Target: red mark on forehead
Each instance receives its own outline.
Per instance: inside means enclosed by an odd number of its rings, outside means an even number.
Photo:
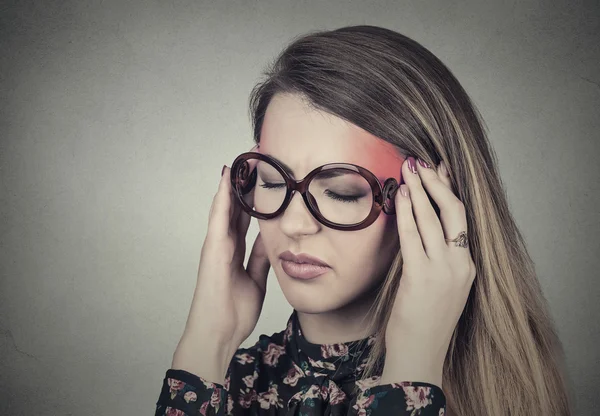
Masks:
[[[401,168],[405,158],[401,156],[395,147],[389,143],[385,142],[385,146],[372,146],[369,148],[362,149],[362,153],[357,155],[357,159],[363,161],[365,167],[377,176],[382,183],[389,178],[394,178],[399,183],[403,183],[403,179],[401,173]],[[377,141],[383,142],[381,139]]]

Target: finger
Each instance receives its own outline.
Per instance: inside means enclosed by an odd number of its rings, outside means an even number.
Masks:
[[[251,216],[242,208],[241,204],[238,200],[237,194],[234,198],[234,202],[236,205],[237,218],[235,220],[236,224],[235,229],[235,234],[237,238],[237,243],[238,255],[240,263],[243,263],[246,252],[246,241],[247,231],[251,220]],[[248,199],[250,199],[247,194],[243,199],[252,206]],[[249,193],[253,195],[253,191]]]
[[[229,235],[234,237],[235,243],[235,247],[234,251],[233,262],[237,264],[243,264],[246,251],[246,235],[247,227],[240,226],[240,218],[242,209],[241,205],[237,199],[236,191],[233,188],[231,184],[231,169],[226,166],[224,174],[227,178],[230,198],[230,207],[229,211],[230,215],[229,226]]]
[[[259,232],[253,245],[246,270],[250,276],[265,293],[266,291],[266,287],[268,274],[270,267],[270,263],[265,246],[263,241],[262,236]]]
[[[468,225],[466,217],[466,213],[464,205],[456,195],[453,189],[447,166],[445,162],[441,160],[438,170],[441,180],[451,193],[453,198],[447,199],[454,202],[447,202],[447,209],[442,210],[440,217],[444,231],[445,238],[452,239],[457,238],[460,232],[464,231],[468,233]],[[457,256],[462,256],[464,260],[468,260],[472,262],[470,251],[464,247],[460,247],[456,242],[446,242],[450,250]]]
[[[432,197],[433,201],[440,209],[440,214],[444,213],[441,209],[445,208],[448,212],[457,204],[461,203],[453,191],[449,176],[445,172],[443,162],[438,166],[437,170],[430,168],[423,167],[418,163],[416,164],[421,182],[426,194]]]
[[[214,198],[209,215],[209,221],[207,235],[218,240],[229,238],[230,228],[230,211],[232,200],[230,192],[229,179],[227,175],[228,168],[226,166],[226,170],[221,177],[217,192]]]
[[[443,183],[450,189],[455,193],[455,190],[454,190],[447,170],[445,164],[446,163],[442,160],[436,169],[436,172],[441,182]]]
[[[410,265],[414,260],[414,264],[421,264],[428,260],[414,217],[409,188],[406,184],[401,184],[400,189],[396,192],[395,199],[396,217],[401,251],[405,264]],[[407,192],[408,196],[402,194],[403,189]]]
[[[441,223],[424,188],[420,174],[422,170],[427,170],[424,175],[429,177],[424,179],[431,181],[435,173],[430,169],[422,168],[416,161],[414,164],[417,169],[417,173],[413,173],[409,167],[408,159],[415,160],[411,157],[404,161],[402,167],[403,171],[404,181],[408,186],[410,194],[410,199],[413,206],[413,212],[420,237],[428,258],[441,258],[447,249],[447,246],[444,240],[444,235]]]
[[[238,228],[242,233],[246,233],[249,226],[251,220],[251,216],[242,208],[236,196],[236,203],[239,208],[239,216],[237,220],[238,222]],[[244,199],[249,206],[252,207],[254,206],[253,200],[254,194],[254,189],[250,192],[244,196]]]
[[[231,189],[232,197],[232,203],[235,208],[232,215],[232,234],[236,236],[236,260],[238,257],[241,264],[243,262],[246,251],[246,237],[248,228],[251,221],[251,217],[242,206],[238,192],[231,183],[231,169],[228,169],[227,175],[230,177],[229,181],[229,185]],[[254,207],[254,187],[252,190],[242,197],[246,204],[251,207]],[[255,167],[253,162],[249,164],[250,173]],[[256,145],[253,149],[257,147]]]
[[[229,192],[231,200],[230,211],[230,228],[232,233],[236,233],[238,228],[238,224],[237,220],[239,215],[240,205],[237,200],[236,192],[231,184],[231,178],[230,180],[231,173],[231,169],[227,167],[224,174],[228,183]]]
[[[442,161],[438,167],[437,171],[430,168],[425,168],[418,164],[419,173],[422,179],[422,183],[428,194],[431,195],[435,202],[440,207],[441,223],[444,231],[451,235],[457,234],[461,231],[466,231],[467,224],[462,202],[458,198],[453,190],[444,162]]]
[[[241,202],[239,199],[240,197],[235,189],[232,189],[233,199],[234,205],[236,206],[236,210],[234,218],[236,230],[240,232],[244,235],[247,231],[249,224],[251,220],[251,217],[245,210],[242,206]],[[255,188],[251,188],[253,189],[242,197],[248,207],[254,208],[254,196]],[[252,172],[256,167],[256,161],[254,161],[249,163],[249,172]]]
[[[229,209],[229,226],[228,231],[230,235],[237,235],[238,225],[238,219],[240,208],[240,204],[236,202],[237,196],[235,195],[235,191],[232,186],[230,177],[231,175],[231,169],[227,166],[223,172],[224,179],[227,183],[226,184],[230,200]]]
[[[221,180],[217,188],[217,192],[213,197],[209,211],[208,220],[208,224],[210,224],[213,216],[214,208],[216,197],[219,191]]]

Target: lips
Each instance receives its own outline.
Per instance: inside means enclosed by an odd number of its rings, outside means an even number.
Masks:
[[[281,259],[281,267],[285,273],[289,276],[293,278],[307,280],[311,280],[326,273],[332,269],[328,267],[320,266],[308,263],[302,263],[302,264],[291,261]]]
[[[318,266],[327,267],[331,267],[327,263],[318,258],[309,255],[304,253],[301,253],[296,255],[288,250],[280,254],[280,259],[293,262],[300,264],[310,264]]]

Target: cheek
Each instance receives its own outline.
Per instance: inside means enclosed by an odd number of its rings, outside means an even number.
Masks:
[[[353,232],[349,232],[345,235],[341,236],[337,243],[337,247],[339,247],[339,252],[346,260],[341,264],[347,269],[368,269],[373,268],[382,253],[382,248],[388,244],[390,240],[389,235],[389,230],[393,228],[387,219],[379,218],[371,226],[365,229]]]
[[[390,264],[399,249],[399,238],[397,229],[396,216],[390,215],[382,214],[371,226],[364,230],[365,233],[358,238],[360,242],[357,247],[362,253],[357,253],[357,259],[360,258],[364,265],[369,267],[377,275]],[[355,267],[361,267],[359,264]]]
[[[398,240],[398,233],[397,214],[389,215],[382,212],[375,223],[372,225],[378,228],[378,232],[381,236],[379,240],[388,242],[394,239]]]
[[[258,220],[259,231],[262,237],[263,243],[267,251],[267,255],[276,255],[280,253],[274,253],[278,246],[278,237],[280,234],[280,232],[276,225],[274,221],[270,221]]]

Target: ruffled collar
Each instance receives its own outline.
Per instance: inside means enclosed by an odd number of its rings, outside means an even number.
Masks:
[[[297,366],[308,376],[312,376],[316,378],[325,377],[339,384],[353,382],[362,376],[370,352],[375,339],[374,335],[359,340],[329,344],[314,344],[306,340],[301,329],[296,309],[294,310],[287,322],[284,338],[287,352]]]

